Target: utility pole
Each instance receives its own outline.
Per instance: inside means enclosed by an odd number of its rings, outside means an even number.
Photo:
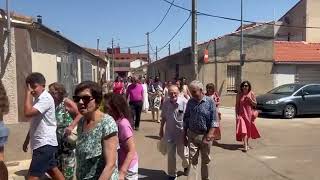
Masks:
[[[169,57],[171,54],[171,50],[170,43],[168,49]]]
[[[158,49],[156,45],[156,62],[158,59]]]
[[[150,46],[149,36],[149,32],[146,33],[147,37],[147,50],[148,58],[147,56],[148,60],[147,58],[149,65],[151,63],[150,56],[150,48],[149,50]]]
[[[241,33],[240,42],[241,40],[240,45],[240,76],[239,74],[240,78],[240,82],[237,82],[240,84],[242,82],[243,78],[243,68],[245,59],[245,55],[243,51],[243,0],[241,0]]]
[[[197,53],[198,55],[197,40],[197,10],[196,4],[197,6],[197,0],[192,0],[192,32],[191,30],[192,34],[192,60],[194,63],[195,78],[193,79],[197,80],[199,79],[198,74],[198,60]]]
[[[244,64],[244,57],[245,59],[243,52],[243,0],[241,0],[241,37],[240,42],[241,40],[240,45],[240,65],[243,66]]]
[[[114,69],[115,65],[114,54],[114,40],[112,37],[112,79],[115,80],[115,73]]]

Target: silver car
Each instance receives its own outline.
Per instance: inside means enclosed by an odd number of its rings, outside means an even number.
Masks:
[[[320,84],[299,84],[293,83],[295,84],[286,84],[278,87],[274,89],[263,95],[257,97],[257,108],[262,114],[273,115],[280,115],[284,118],[290,119],[295,117],[296,115],[313,114],[320,114]]]

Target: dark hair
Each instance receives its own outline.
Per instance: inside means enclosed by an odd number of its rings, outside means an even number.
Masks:
[[[213,83],[209,83],[206,85],[206,89],[211,89],[215,90],[215,85]]]
[[[39,72],[35,72],[30,74],[29,74],[26,79],[26,84],[36,84],[36,83],[40,85],[45,86],[46,82],[46,80],[44,76],[40,73]]]
[[[106,113],[109,111],[107,107],[108,104],[112,109],[112,113],[110,113],[116,121],[122,118],[126,118],[130,121],[131,118],[130,113],[129,107],[125,99],[122,95],[114,93],[109,93],[105,95],[104,96],[103,104],[104,108],[104,112]]]
[[[49,85],[49,89],[50,88],[52,87],[53,88],[58,92],[59,96],[59,97],[63,99],[65,97],[67,97],[67,93],[65,88],[63,84],[56,82]]]
[[[245,84],[248,84],[249,92],[251,91],[252,87],[251,88],[251,83],[248,81],[243,81],[240,85],[240,91],[243,92],[243,88]]]
[[[99,87],[99,84],[95,82],[91,81],[84,81],[82,82],[76,86],[75,90],[74,95],[77,95],[82,91],[86,89],[89,89],[91,94],[92,94],[93,99],[94,98],[97,105],[101,105],[100,104],[102,100],[102,89],[100,85]]]
[[[8,114],[9,110],[9,100],[4,86],[1,80],[0,81],[0,115]]]

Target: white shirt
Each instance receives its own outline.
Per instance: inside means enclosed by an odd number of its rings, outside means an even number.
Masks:
[[[33,103],[33,107],[38,110],[41,114],[38,115],[31,120],[30,129],[30,145],[32,150],[34,150],[43,146],[48,145],[54,146],[58,146],[57,138],[56,134],[57,124],[55,114],[55,106],[54,101],[51,95],[46,91],[44,91]]]

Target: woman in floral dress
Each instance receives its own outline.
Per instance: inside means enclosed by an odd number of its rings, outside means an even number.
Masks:
[[[77,126],[77,124],[81,117],[81,115],[78,110],[76,104],[70,99],[66,98],[67,94],[65,89],[63,85],[59,83],[54,83],[49,85],[49,92],[52,96],[55,102],[56,109],[55,113],[57,122],[57,131],[58,149],[58,167],[64,176],[68,180],[72,180],[74,176],[75,172],[75,146],[69,143],[66,139],[67,136],[71,134],[73,129]]]
[[[77,131],[78,135],[76,151],[77,163],[77,180],[118,180],[117,155],[117,149],[119,144],[117,135],[118,131],[116,123],[112,117],[100,111],[99,106],[102,100],[102,92],[101,88],[97,83],[90,81],[84,81],[77,86],[75,90],[75,95],[73,98],[77,104],[80,112],[83,116],[79,122]]]

